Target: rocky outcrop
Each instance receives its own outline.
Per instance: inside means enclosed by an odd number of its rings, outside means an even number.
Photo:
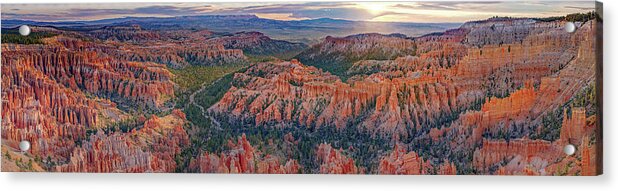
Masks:
[[[142,29],[139,25],[130,25],[126,26],[109,26],[94,30],[87,33],[94,37],[102,40],[115,41],[137,43],[145,43],[150,41],[154,41],[158,40],[162,38],[160,34],[156,32],[151,31]]]
[[[133,47],[129,46],[114,50],[107,52],[115,57],[127,60],[143,62],[153,62],[165,64],[171,67],[180,68],[190,65],[217,66],[220,65],[239,64],[247,61],[241,49],[226,49],[220,44],[202,44],[190,45],[183,44],[169,43],[167,44],[155,44],[151,46],[141,46]]]
[[[589,137],[585,136],[587,137],[583,137],[582,142],[580,146],[581,164],[581,175],[586,176],[594,176],[600,173],[596,170],[598,169],[597,158],[598,157],[596,148],[597,148],[595,144],[590,144]]]
[[[457,175],[457,169],[454,163],[450,162],[447,160],[445,160],[439,167],[437,171],[437,174],[440,175]]]
[[[310,59],[314,54],[329,53],[337,52],[354,57],[372,56],[366,53],[373,53],[373,56],[381,56],[388,58],[393,58],[399,55],[405,55],[414,51],[412,41],[395,35],[384,35],[374,33],[362,34],[349,36],[341,38],[328,36],[324,41],[311,47],[319,52],[307,55]]]
[[[202,173],[246,173],[269,174],[292,174],[299,173],[300,166],[296,160],[290,159],[284,164],[280,164],[280,159],[279,157],[267,154],[262,154],[262,152],[253,148],[247,140],[246,136],[243,134],[235,143],[230,140],[228,143],[230,149],[222,153],[217,154],[205,152],[202,154],[195,160],[191,162],[191,167],[197,169]]]
[[[523,19],[501,18],[491,18],[486,20],[469,22],[465,23],[461,28],[469,31],[464,40],[464,42],[468,43],[474,46],[480,46],[492,44],[512,44],[523,41],[526,37],[532,33],[534,27],[553,28],[561,27],[555,23],[540,23],[533,19]]]
[[[428,174],[430,169],[433,168],[431,163],[418,156],[418,154],[413,151],[407,152],[405,148],[396,145],[393,150],[389,155],[382,158],[379,164],[379,174],[392,174],[415,175]],[[445,171],[448,169],[444,169]]]
[[[530,161],[534,158],[541,156],[547,156],[543,158],[547,160],[558,157],[561,153],[561,147],[555,145],[548,141],[540,140],[532,140],[524,138],[525,139],[520,139],[507,141],[501,140],[491,141],[487,140],[483,140],[482,147],[474,152],[473,163],[474,167],[478,169],[486,169],[493,165],[501,162],[505,160],[509,160],[513,157],[518,156],[522,157],[524,161]]]
[[[435,166],[428,160],[426,160],[419,156],[416,152],[412,151],[409,152],[405,149],[406,148],[396,144],[392,152],[380,160],[378,172],[380,174],[407,175],[425,175],[429,174],[446,175],[457,175],[457,169],[454,163],[445,160],[439,166]]]
[[[258,56],[269,56],[290,57],[307,48],[307,45],[300,43],[293,43],[281,40],[272,39],[262,33],[258,32],[239,32],[232,35],[221,37],[215,38],[211,40],[214,42],[219,43],[223,45],[226,49],[241,49],[244,54]]]
[[[44,40],[45,44],[34,45],[2,44],[2,132],[3,144],[16,148],[19,141],[26,140],[31,143],[30,153],[62,162],[68,160],[77,142],[87,138],[85,132],[103,127],[110,123],[127,118],[126,114],[118,109],[119,103],[124,107],[134,104],[146,108],[157,109],[168,99],[174,95],[171,73],[164,66],[152,63],[144,63],[120,61],[94,51],[98,45],[60,35]]]
[[[355,161],[351,158],[343,154],[345,152],[341,149],[332,148],[330,144],[321,143],[318,147],[316,153],[317,157],[316,158],[319,165],[320,163],[319,173],[326,174],[356,174],[361,173],[362,169],[356,166]]]
[[[199,65],[210,66],[219,65],[240,64],[246,62],[246,58],[241,49],[228,49],[222,41],[213,39],[216,36],[220,36],[211,31],[205,30],[172,30],[170,31],[146,30],[137,25],[118,26],[110,26],[84,32],[83,36],[104,40],[97,49],[117,59],[124,60],[142,62],[153,62],[166,65],[175,68],[180,68],[190,65]]]
[[[415,46],[413,41],[399,35],[386,35],[372,33],[368,34],[361,34],[344,37],[334,37],[328,36],[321,42],[312,46],[295,57],[307,65],[318,67],[339,76],[343,76],[347,70],[351,67],[354,62],[367,59],[384,60],[393,59],[400,56],[411,55],[415,55]]]
[[[444,120],[453,112],[466,105],[471,105],[472,99],[461,97],[467,93],[458,91],[455,87],[450,85],[439,76],[423,76],[416,78],[398,78],[391,80],[378,75],[374,75],[362,81],[357,81],[351,84],[342,83],[336,77],[312,67],[306,66],[295,60],[288,62],[262,63],[256,64],[245,72],[236,74],[232,83],[233,87],[226,93],[220,101],[211,107],[209,111],[217,115],[222,114],[229,117],[231,121],[249,121],[257,125],[272,125],[280,127],[288,127],[297,124],[306,127],[313,127],[320,128],[326,126],[341,128],[352,126],[353,121],[360,121],[357,126],[376,132],[406,134],[406,127],[420,128],[425,125],[437,124],[439,120]],[[232,120],[240,118],[244,120]]]
[[[69,163],[55,167],[57,171],[66,172],[129,172],[133,173],[146,172],[174,172],[177,164],[174,159],[189,142],[189,137],[182,127],[186,121],[175,115],[170,115],[160,118],[153,115],[143,125],[139,130],[134,130],[128,133],[121,133],[115,132],[110,134],[106,134],[100,130],[72,152]]]
[[[231,34],[225,33],[217,33],[206,30],[187,30],[167,31],[145,30],[138,25],[130,25],[128,26],[117,26],[107,27],[87,32],[87,35],[92,36],[99,39],[106,40],[106,44],[117,47],[114,49],[109,49],[105,52],[114,56],[114,57],[132,61],[161,63],[176,68],[183,67],[189,65],[203,65],[208,66],[238,64],[243,64],[247,62],[246,54],[261,57],[275,56],[288,58],[307,48],[304,44],[272,39],[259,32],[240,32]]]
[[[168,98],[174,94],[171,79],[171,74],[164,66],[153,63],[143,63],[123,61],[101,55],[94,51],[87,51],[83,49],[96,47],[95,44],[84,42],[74,39],[59,37],[54,37],[48,45],[28,45],[24,48],[3,46],[3,59],[7,65],[17,65],[30,68],[41,72],[41,74],[73,90],[81,90],[108,98],[117,98],[145,104],[154,108],[158,107]]]
[[[584,108],[572,108],[570,118],[565,107],[563,114],[563,118],[562,125],[560,131],[560,140],[565,143],[580,143],[586,130],[587,125],[586,124],[586,114]]]

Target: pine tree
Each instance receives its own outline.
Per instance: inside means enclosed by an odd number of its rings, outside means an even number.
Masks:
[[[27,164],[27,168],[30,170],[34,169],[33,168],[33,164],[32,159],[29,159],[28,163]]]

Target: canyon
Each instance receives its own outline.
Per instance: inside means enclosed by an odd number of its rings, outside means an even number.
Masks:
[[[262,31],[219,31],[205,27],[158,28],[138,21],[107,26],[33,27],[33,33],[46,35],[29,43],[2,43],[2,130],[3,160],[11,156],[32,160],[36,165],[26,168],[20,163],[2,171],[113,172],[139,173],[149,172],[288,174],[306,173],[337,174],[445,175],[468,174],[523,175],[595,175],[600,173],[600,117],[597,83],[597,36],[602,23],[596,19],[577,21],[577,31],[568,34],[563,28],[568,18],[539,19],[494,17],[484,20],[467,22],[456,28],[414,37],[396,33],[388,34],[369,33],[344,36],[327,36],[312,45],[273,38]],[[211,81],[194,81],[196,88],[181,88],[178,76],[190,74],[187,70],[208,71],[223,67],[235,69]],[[31,142],[31,149],[21,155],[17,149],[22,139]],[[562,147],[570,143],[578,149],[574,155],[564,155]]]

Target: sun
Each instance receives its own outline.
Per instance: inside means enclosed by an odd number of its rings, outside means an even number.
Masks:
[[[390,5],[389,3],[379,2],[360,2],[358,3],[357,3],[360,9],[361,8],[367,10],[370,14],[375,15],[379,15],[383,13],[388,11]]]

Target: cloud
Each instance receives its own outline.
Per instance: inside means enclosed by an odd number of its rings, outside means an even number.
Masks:
[[[2,5],[2,19],[25,19],[43,21],[91,20],[135,16],[163,16],[208,15],[244,15],[251,14],[266,18],[288,20],[326,18],[353,20],[383,21],[422,22],[462,22],[479,19],[483,19],[493,16],[538,17],[565,15],[571,13],[594,10],[594,2],[553,2],[549,3],[539,2],[485,1],[478,2],[464,1],[437,1],[435,2],[346,2],[272,3],[191,3],[131,4],[55,4],[51,5],[19,4]]]
[[[22,12],[27,9],[21,8],[23,9],[14,8],[8,9],[14,12],[4,13],[7,11],[3,11],[2,15],[3,19],[9,18],[10,19],[24,19],[48,21],[51,19],[60,20],[74,20],[87,19],[91,18],[96,19],[124,16],[136,16],[134,15],[145,16],[153,15],[162,16],[171,16],[194,15],[202,14],[207,11],[211,10],[212,6],[210,5],[205,5],[185,7],[166,5],[152,5],[150,6],[140,6],[133,8],[80,8],[71,8],[63,9],[48,13],[15,13],[18,12]]]
[[[392,7],[397,8],[408,9],[423,10],[473,10],[484,9],[488,7],[497,7],[495,6],[504,2],[497,1],[485,1],[479,2],[457,1],[439,1],[435,2],[414,2],[410,4],[397,4]]]
[[[436,10],[434,9],[447,10],[456,10],[456,8],[442,5],[425,3],[421,3],[423,4],[408,5],[404,4],[399,4],[392,6],[396,8],[413,9],[431,9]]]
[[[287,4],[277,4],[259,5],[240,7],[227,8],[220,10],[216,10],[208,14],[289,14],[291,18],[307,18],[311,19],[318,18],[329,18],[353,20],[368,20],[376,16],[371,14],[366,10],[361,8],[355,7],[356,3],[340,2],[313,2],[309,3]]]
[[[570,6],[564,6],[564,8],[573,9],[588,11],[595,10],[595,8],[593,7],[586,7]]]
[[[366,10],[357,8],[322,8],[324,9],[308,10],[300,10],[292,12],[292,17],[301,18],[333,18],[337,19],[358,20],[367,20],[376,17],[372,15]]]
[[[131,9],[97,9],[93,8],[89,9],[79,8],[69,9],[66,13],[69,17],[73,16],[77,17],[81,16],[100,15],[114,15],[131,14],[154,15],[166,15],[170,16],[187,15],[193,15],[202,13],[212,6],[208,5],[196,7],[179,7],[168,5],[155,5],[153,6],[139,7]]]
[[[25,14],[9,13],[2,12],[1,15],[2,19],[12,19],[25,20],[44,21],[49,21],[49,18],[52,17],[57,17],[49,14],[43,14],[29,13]]]
[[[526,17],[540,17],[561,16],[572,13],[580,12],[584,10],[588,11],[594,9],[594,2],[548,2],[526,1],[522,2],[504,1],[485,1],[471,2],[467,1],[451,2],[446,2],[412,2],[408,3],[402,2],[391,6],[394,11],[400,13],[405,13],[407,14],[388,15],[375,19],[380,21],[389,20],[407,20],[411,19],[419,21],[436,22],[454,21],[463,22],[471,20],[481,20],[493,16]]]

